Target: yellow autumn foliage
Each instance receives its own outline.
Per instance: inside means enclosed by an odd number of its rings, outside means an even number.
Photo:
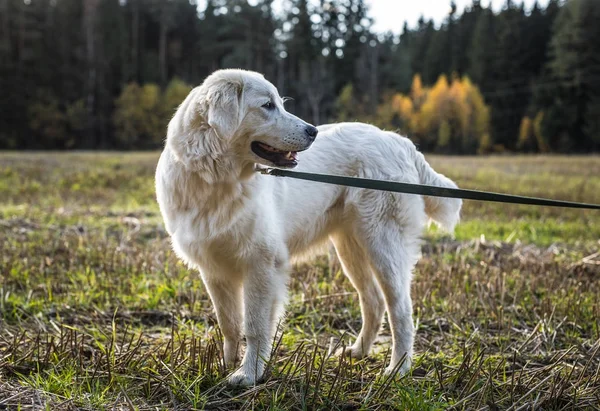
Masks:
[[[525,149],[531,146],[533,137],[533,123],[530,117],[526,116],[521,120],[517,145],[518,149]]]
[[[539,111],[536,115],[533,121],[533,134],[535,138],[540,152],[545,153],[550,152],[550,148],[548,143],[542,132],[542,124],[544,117],[544,111]]]
[[[409,95],[396,93],[384,98],[384,102],[380,106],[371,122],[388,129],[395,129],[409,136],[425,150],[465,153],[486,152],[492,145],[490,138],[490,109],[485,103],[482,95],[477,86],[472,83],[468,77],[454,77],[450,82],[445,75],[440,76],[435,84],[431,87],[424,87],[419,75],[415,75]]]

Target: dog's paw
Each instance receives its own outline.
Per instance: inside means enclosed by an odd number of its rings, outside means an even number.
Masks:
[[[226,367],[230,369],[234,367],[237,362],[238,358],[239,348],[239,342],[233,342],[225,340],[223,349],[224,351],[224,362]]]
[[[384,376],[389,377],[396,377],[394,376],[400,377],[408,374],[411,368],[412,361],[408,358],[404,358],[401,365],[395,364],[391,364],[386,368],[384,372]]]
[[[242,368],[240,368],[228,377],[228,384],[236,386],[251,386],[256,384],[257,380],[255,373],[248,372]]]
[[[366,352],[362,346],[356,344],[352,346],[344,348],[339,348],[335,353],[336,356],[342,356],[342,355],[356,359],[360,359],[364,358],[369,355],[367,350]]]

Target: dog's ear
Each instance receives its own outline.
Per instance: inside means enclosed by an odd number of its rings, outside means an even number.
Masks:
[[[206,97],[206,101],[208,105],[207,121],[209,126],[215,131],[218,137],[223,141],[227,141],[231,139],[239,126],[240,120],[240,111],[241,103],[242,85],[237,83],[223,81],[209,90]]]
[[[227,150],[235,131],[239,125],[240,105],[242,83],[229,83],[221,81],[210,84],[205,84],[192,90],[177,110],[170,122],[168,127],[166,144],[171,150],[176,159],[182,163],[189,169],[202,174],[207,181],[215,180],[222,170],[231,170],[232,166],[223,155]]]

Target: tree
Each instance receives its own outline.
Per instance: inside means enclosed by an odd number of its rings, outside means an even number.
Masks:
[[[165,128],[171,119],[177,108],[187,96],[192,89],[192,87],[178,78],[173,78],[166,88],[162,97],[162,106],[161,110],[164,116],[162,121]]]
[[[484,11],[479,0],[473,0],[472,6],[467,7],[462,15],[456,18],[456,23],[454,28],[454,32],[452,44],[452,65],[450,70],[445,69],[451,73],[454,72],[461,76],[468,73],[470,62],[469,60],[472,42],[484,40],[483,38],[477,38],[474,34],[475,29],[480,17]]]
[[[426,84],[433,84],[441,74],[451,75],[455,65],[453,61],[454,56],[452,51],[456,48],[455,44],[455,20],[456,6],[454,2],[451,2],[451,7],[450,12],[444,23],[440,29],[434,32],[427,49],[422,73],[423,79]]]
[[[497,13],[475,0],[461,14],[450,0],[450,12],[440,28],[422,17],[414,29],[405,23],[400,35],[374,32],[366,0],[293,0],[284,3],[283,16],[273,14],[273,0],[209,0],[201,11],[194,0],[0,0],[0,86],[4,94],[0,102],[0,148],[76,148],[153,147],[161,143],[163,128],[177,100],[187,93],[186,84],[197,84],[217,68],[236,67],[259,71],[276,84],[281,94],[295,97],[287,109],[315,124],[338,118],[368,121],[408,133],[426,149],[469,153],[502,148],[512,150],[567,150],[586,151],[600,149],[600,125],[596,115],[600,105],[598,31],[598,2],[594,0],[550,0],[545,9],[535,2],[530,12],[511,0]],[[137,103],[157,98],[156,115],[133,113],[137,126],[128,125],[122,100],[133,94]],[[446,77],[447,90],[435,98],[441,75]],[[154,132],[138,124],[144,116],[159,129]],[[430,106],[440,109],[440,113],[428,112]]]
[[[424,72],[425,58],[432,39],[436,31],[432,20],[426,21],[422,16],[418,22],[417,29],[412,33],[411,40],[411,61],[413,74],[421,74]]]
[[[412,33],[407,24],[405,23],[401,34],[397,40],[394,36],[387,35],[380,46],[381,50],[382,63],[379,68],[381,90],[397,90],[401,92],[408,92],[410,87],[413,75],[411,64],[411,53]]]
[[[488,150],[492,145],[489,137],[490,127],[490,109],[485,103],[479,90],[466,76],[462,78],[454,77],[450,83],[445,75],[441,75],[431,88],[423,87],[419,75],[414,77],[410,96],[399,93],[388,96],[378,108],[377,114],[373,119],[379,126],[398,129],[419,144],[422,149],[442,152],[465,153],[474,153],[481,149]],[[344,113],[349,113],[349,107],[361,107],[351,100],[350,88],[340,95],[339,101],[343,103]],[[363,119],[369,120],[369,117],[364,117],[363,111]],[[357,118],[360,114],[352,113]]]
[[[364,111],[361,106],[354,93],[354,89],[352,84],[347,84],[342,90],[336,100],[335,105],[337,116],[337,120],[342,122],[347,121],[351,122],[359,120],[364,115]]]
[[[115,110],[113,118],[113,124],[116,131],[117,143],[122,148],[155,148],[160,147],[165,137],[167,126],[175,111],[191,90],[191,86],[179,79],[173,78],[162,93],[157,84],[147,84],[143,86],[133,83],[127,85],[115,102]]]
[[[471,42],[469,46],[468,61],[469,62],[467,72],[474,82],[480,86],[484,92],[488,91],[491,79],[491,75],[494,56],[494,50],[496,41],[495,30],[495,17],[491,9],[483,9],[479,14],[477,18]]]
[[[545,119],[543,128],[550,137],[551,145],[557,148],[572,147],[578,150],[597,150],[600,146],[600,138],[598,134],[597,110],[600,93],[600,27],[597,23],[600,18],[600,3],[593,0],[570,0],[560,11],[555,22],[550,48],[551,60],[549,64],[550,76],[557,86]]]
[[[96,143],[95,138],[96,130],[95,126],[97,77],[98,73],[96,50],[97,49],[96,26],[96,21],[97,11],[100,0],[83,0],[83,14],[82,25],[84,29],[85,36],[86,62],[86,104],[88,116],[87,123],[87,140],[84,146],[93,147]]]
[[[484,90],[484,94],[491,107],[492,138],[495,144],[509,150],[515,150],[517,141],[520,123],[530,102],[531,92],[531,77],[526,70],[527,60],[527,52],[524,41],[526,37],[525,33],[526,17],[524,8],[515,6],[508,0],[503,11],[498,15],[496,27],[497,42],[494,48],[495,55],[491,68],[491,90]]]
[[[162,111],[160,90],[158,86],[150,84],[140,86],[135,83],[130,83],[125,87],[115,103],[116,107],[113,119],[118,144],[124,148],[129,148],[133,147],[142,148],[156,147],[162,141],[166,129],[160,112]]]
[[[533,129],[533,124],[531,118],[526,116],[522,119],[519,131],[519,139],[517,144],[517,148],[522,151],[530,151],[532,150],[534,134]]]
[[[285,45],[287,57],[286,57],[288,73],[287,80],[288,87],[285,91],[301,98],[292,102],[291,106],[295,108],[300,116],[313,117],[315,113],[312,113],[307,93],[314,91],[312,85],[318,87],[317,83],[312,81],[315,74],[319,79],[324,78],[320,71],[324,70],[324,65],[318,61],[321,51],[321,41],[314,36],[313,25],[311,21],[312,11],[309,7],[308,0],[294,0],[288,19],[293,23],[288,33],[288,38]],[[320,103],[322,98],[321,92],[316,91],[318,95],[314,98]],[[310,120],[315,121],[315,117]]]

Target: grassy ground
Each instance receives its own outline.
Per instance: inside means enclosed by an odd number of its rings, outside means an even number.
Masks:
[[[109,153],[41,154],[3,153],[0,162],[0,409],[262,409],[512,409],[600,409],[600,212],[467,202],[455,239],[429,230],[413,285],[414,313],[417,326],[415,367],[411,376],[389,381],[381,376],[389,346],[389,330],[385,324],[374,355],[360,362],[330,356],[335,347],[349,344],[361,327],[357,296],[334,259],[325,256],[295,269],[287,318],[265,383],[246,390],[225,385],[219,334],[208,297],[197,274],[187,270],[172,253],[154,199],[152,177],[158,153],[132,154]],[[462,187],[600,203],[600,157],[502,157],[480,158],[429,157],[434,167],[457,181]]]

